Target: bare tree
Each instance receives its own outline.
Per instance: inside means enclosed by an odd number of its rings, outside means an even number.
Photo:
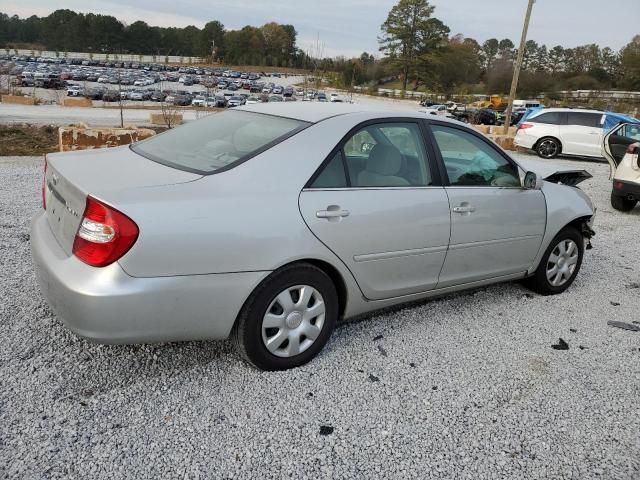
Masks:
[[[162,97],[160,104],[160,108],[164,125],[166,125],[169,129],[173,128],[176,124],[181,123],[178,121],[179,115],[179,110],[175,104],[176,103],[166,101],[166,97]]]

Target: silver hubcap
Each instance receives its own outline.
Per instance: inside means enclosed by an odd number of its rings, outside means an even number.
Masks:
[[[286,289],[276,296],[265,313],[262,323],[262,338],[265,346],[273,354],[279,357],[292,357],[305,351],[314,343],[322,330],[325,319],[325,305],[322,295],[313,287],[306,285],[298,285]]]
[[[554,141],[550,140],[544,140],[539,146],[538,150],[541,155],[548,158],[556,155],[558,150],[558,146]]]
[[[547,278],[551,285],[556,286],[562,286],[571,278],[575,270],[578,260],[579,250],[575,242],[571,240],[562,240],[552,251],[547,264]]]

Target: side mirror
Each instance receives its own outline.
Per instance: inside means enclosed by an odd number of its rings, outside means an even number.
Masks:
[[[543,178],[535,172],[528,171],[524,178],[524,188],[532,190],[538,190],[542,189],[543,183]]]

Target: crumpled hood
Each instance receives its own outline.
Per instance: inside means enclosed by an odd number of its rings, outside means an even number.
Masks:
[[[557,164],[552,161],[547,160],[529,159],[517,158],[517,163],[527,171],[532,171],[543,177],[544,180],[556,183],[561,183],[565,185],[575,186],[579,183],[593,177],[590,173],[583,169],[573,167],[570,165],[566,166]]]

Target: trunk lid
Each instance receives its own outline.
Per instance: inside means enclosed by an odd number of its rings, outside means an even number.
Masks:
[[[126,147],[122,147],[83,151],[47,154],[47,170],[45,176],[45,194],[47,219],[54,235],[65,252],[71,256],[75,236],[83,216],[88,194],[109,204],[109,194],[116,191],[189,182],[199,179],[201,175],[175,169],[152,161],[135,153]]]

